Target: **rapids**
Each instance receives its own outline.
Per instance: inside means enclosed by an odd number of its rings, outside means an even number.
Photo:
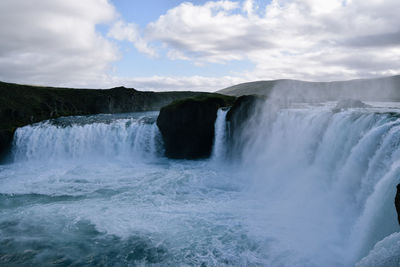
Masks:
[[[226,111],[220,110],[215,125],[215,138],[212,156],[207,160],[171,160],[164,157],[162,139],[155,123],[157,112],[67,117],[18,128],[14,138],[11,163],[0,165],[0,265],[38,265],[42,266],[95,265],[132,266],[136,265],[175,266],[397,266],[399,262],[400,240],[393,201],[400,174],[400,113],[398,109],[369,108],[334,111],[330,105],[308,106],[274,109],[267,102],[260,116],[248,122],[244,133],[248,141],[237,151],[227,150],[227,138]],[[234,158],[226,156],[227,151],[237,154]]]

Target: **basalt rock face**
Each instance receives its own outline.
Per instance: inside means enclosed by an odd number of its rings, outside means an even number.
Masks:
[[[267,99],[263,96],[249,95],[244,95],[236,99],[236,100],[228,112],[226,116],[226,120],[228,124],[228,147],[231,152],[230,154],[239,151],[244,144],[247,140],[243,135],[244,129],[252,126],[251,121],[256,124],[258,109],[262,103]]]
[[[398,222],[400,226],[400,184],[397,185],[397,190],[394,203],[395,203],[395,206],[398,217]]]
[[[115,113],[157,110],[175,100],[190,97],[195,97],[205,94],[200,92],[142,92],[131,88],[119,87],[106,90],[100,89],[77,89],[45,87],[30,86],[0,82],[0,159],[7,153],[12,141],[13,134],[16,128],[44,120],[63,116],[82,115],[86,115],[102,113]]]
[[[13,140],[14,131],[12,130],[0,130],[0,159],[4,159],[5,157],[9,152],[11,148],[12,138]]]
[[[214,125],[217,115],[218,108],[229,106],[232,104],[235,98],[221,95],[211,95],[197,98],[190,98],[174,102],[171,104],[162,108],[158,117],[157,123],[163,138],[165,150],[165,155],[170,158],[183,159],[196,159],[209,157],[211,153],[214,136]]]

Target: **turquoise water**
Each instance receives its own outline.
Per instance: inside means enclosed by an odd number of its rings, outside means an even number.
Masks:
[[[226,148],[225,126],[220,116],[226,116],[221,111],[217,120],[215,147],[212,159],[195,161],[164,159],[162,141],[155,123],[156,113],[139,113],[61,118],[24,127],[17,130],[14,142],[12,163],[0,166],[0,265],[29,266],[293,266],[377,266],[395,266],[397,259],[395,254],[397,241],[397,223],[393,200],[400,173],[400,121],[395,113],[379,112],[369,109],[334,112],[325,106],[271,111],[266,109],[258,120],[247,124],[242,148],[236,152],[236,158],[228,161],[224,155]]]

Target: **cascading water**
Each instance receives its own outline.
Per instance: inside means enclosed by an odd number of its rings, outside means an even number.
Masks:
[[[328,106],[276,109],[271,109],[271,103],[266,103],[265,109],[255,123],[249,123],[243,132],[246,140],[236,153],[241,157],[230,164],[224,156],[227,150],[225,112],[219,109],[215,129],[215,139],[211,160],[183,161],[162,158],[162,144],[158,130],[154,122],[157,113],[145,113],[61,118],[17,129],[13,147],[14,163],[0,166],[0,265],[68,265],[241,266],[373,266],[398,266],[400,239],[393,200],[400,175],[400,122],[398,109],[352,109],[335,112]]]
[[[274,119],[265,109],[263,122],[255,128],[249,129],[252,140],[243,152],[243,165],[249,178],[248,197],[264,208],[250,211],[248,217],[253,229],[260,229],[257,234],[277,241],[274,250],[280,252],[271,257],[277,265],[324,266],[350,266],[366,255],[375,244],[398,229],[393,201],[400,173],[400,120],[398,115],[391,113],[381,113],[374,110],[356,109],[333,113],[330,109],[320,107],[305,109],[285,109],[278,111]]]
[[[17,129],[14,140],[14,160],[18,162],[21,161],[49,161],[72,160],[86,161],[97,160],[101,158],[128,160],[148,158],[149,159],[160,155],[162,148],[161,141],[161,137],[155,122],[155,114],[148,114],[148,116],[136,116],[132,115],[123,117],[114,117],[111,115],[99,115],[87,117],[78,117],[62,118],[55,120],[47,121]]]
[[[215,130],[213,147],[211,159],[214,160],[218,161],[223,160],[226,152],[226,117],[228,110],[220,109],[219,109],[217,113],[217,118],[215,122]]]

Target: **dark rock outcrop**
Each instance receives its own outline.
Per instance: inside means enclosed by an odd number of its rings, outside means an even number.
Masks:
[[[0,130],[0,159],[4,159],[5,157],[9,152],[11,148],[11,144],[13,139],[14,131],[12,130]]]
[[[398,222],[400,226],[400,184],[397,185],[397,190],[394,203],[395,205],[398,217]]]
[[[138,91],[132,88],[118,87],[106,90],[100,89],[78,89],[46,87],[31,86],[0,82],[0,160],[7,152],[11,144],[14,131],[18,127],[48,119],[56,118],[61,116],[82,115],[86,115],[102,113],[115,113],[157,110],[175,100],[184,98],[200,96],[206,94],[201,92],[146,92]]]
[[[229,126],[229,137],[228,141],[230,150],[236,151],[246,140],[243,135],[243,131],[249,124],[250,119],[252,118],[256,120],[257,109],[267,98],[263,96],[249,95],[244,95],[237,98],[233,105],[227,113],[226,120]]]
[[[230,129],[232,132],[236,132],[241,129],[243,125],[250,117],[254,112],[257,104],[265,100],[265,98],[260,96],[252,95],[244,95],[236,99],[236,100],[228,112],[226,118],[227,122],[230,122]]]
[[[158,118],[157,123],[163,138],[165,149],[165,155],[170,158],[183,159],[195,159],[209,157],[211,153],[214,135],[214,125],[219,108],[228,106],[232,104],[235,98],[233,97],[221,95],[214,95],[210,94],[210,96],[194,98],[190,98],[174,102],[171,104],[162,108]]]

